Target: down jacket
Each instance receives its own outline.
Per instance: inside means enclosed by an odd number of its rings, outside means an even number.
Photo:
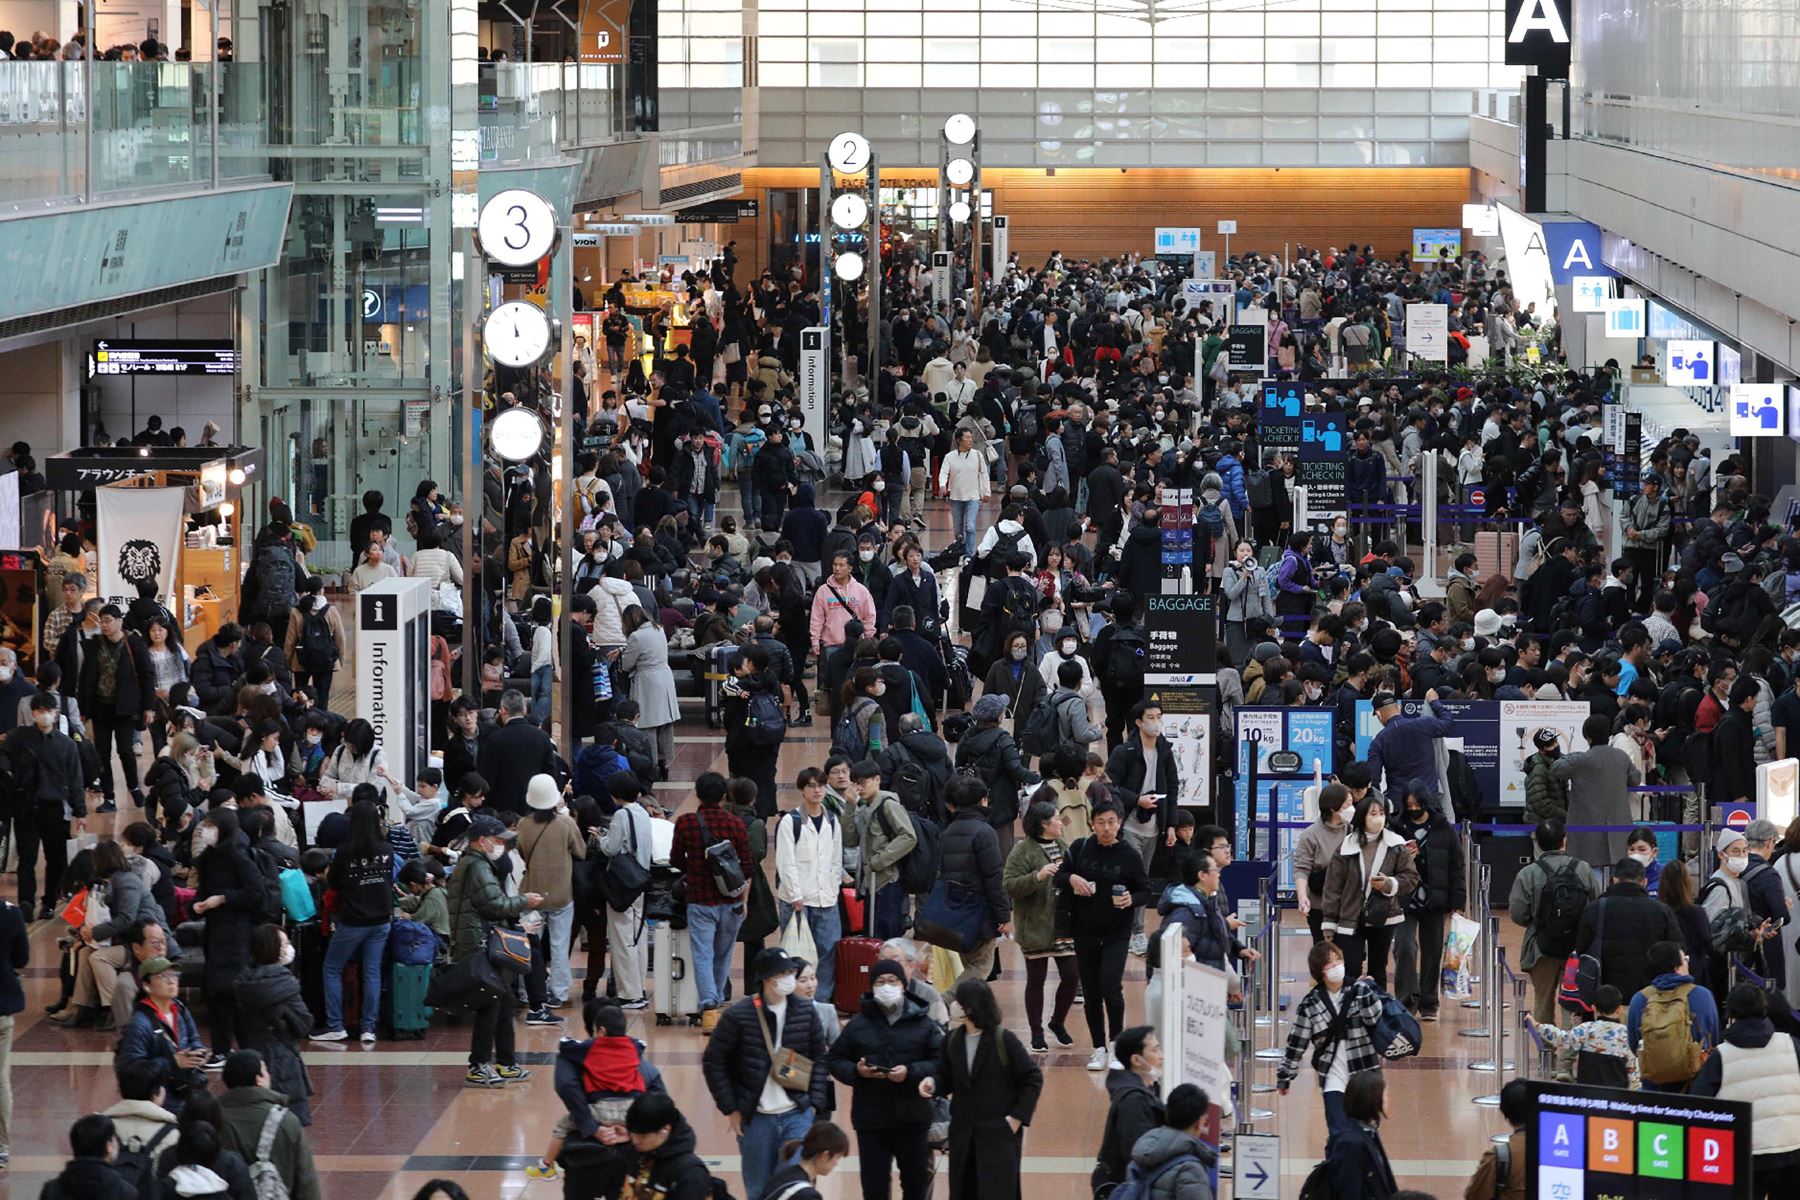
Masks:
[[[510,896],[505,893],[491,863],[480,853],[466,853],[460,857],[447,887],[451,934],[450,954],[453,961],[476,949],[484,948],[490,930],[494,925],[511,921],[525,910],[525,900],[520,896]]]
[[[149,920],[161,925],[167,921],[166,915],[139,874],[128,867],[113,873],[109,880],[108,904],[112,915],[109,920],[93,927],[95,940],[102,943],[114,942],[122,938],[137,920]]]
[[[303,1000],[299,976],[280,964],[251,965],[238,975],[235,988],[238,1040],[242,1047],[260,1052],[269,1070],[272,1089],[288,1096],[288,1106],[304,1126],[312,1124],[309,1099],[313,1089],[297,1045],[314,1026],[314,1017]]]
[[[772,1065],[764,1034],[773,1039],[774,1026],[759,995],[738,1000],[724,1011],[702,1057],[703,1074],[715,1105],[725,1114],[739,1113],[747,1119],[755,1114]],[[813,1067],[807,1093],[789,1092],[789,1097],[803,1110],[823,1111],[829,1099],[826,1033],[812,1004],[791,999],[786,1008],[779,1045],[810,1059]],[[758,1031],[757,1022],[763,1022],[763,1031]]]
[[[864,995],[859,1012],[850,1019],[831,1046],[827,1067],[833,1077],[852,1089],[850,1120],[853,1129],[923,1128],[932,1122],[932,1103],[918,1094],[919,1081],[933,1073],[945,1033],[931,1018],[925,1002],[907,993],[892,1020],[871,995]],[[856,1073],[857,1063],[864,1060],[884,1067],[905,1066],[908,1074],[904,1082],[864,1078]]]

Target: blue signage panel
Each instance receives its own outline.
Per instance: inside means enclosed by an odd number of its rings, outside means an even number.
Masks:
[[[1542,225],[1550,261],[1553,282],[1559,286],[1572,285],[1576,276],[1618,276],[1618,272],[1606,264],[1602,257],[1602,234],[1598,226],[1590,222],[1570,221],[1547,221]]]

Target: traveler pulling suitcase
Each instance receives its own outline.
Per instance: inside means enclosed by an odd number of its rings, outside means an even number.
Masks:
[[[425,1000],[432,973],[432,964],[416,965],[395,962],[388,965],[390,972],[383,998],[388,1010],[390,1034],[394,1039],[423,1039],[433,1013]]]
[[[693,1026],[699,1023],[699,1006],[697,984],[693,972],[691,948],[688,929],[672,929],[668,924],[658,923],[653,926],[652,952],[653,1004],[657,1026],[665,1026],[681,1021]]]
[[[882,943],[880,939],[863,937],[844,937],[837,942],[834,955],[833,1003],[840,1013],[849,1016],[859,1012],[863,996],[869,989],[869,970],[877,960]]]
[[[717,728],[722,722],[722,686],[729,673],[730,658],[742,648],[733,642],[722,642],[699,649],[706,657],[705,716],[708,728]]]

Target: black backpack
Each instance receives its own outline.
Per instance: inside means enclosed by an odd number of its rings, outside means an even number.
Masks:
[[[1561,959],[1574,952],[1579,922],[1583,912],[1593,897],[1586,880],[1589,867],[1581,860],[1572,860],[1546,879],[1532,916],[1532,925],[1540,953],[1546,957]]]
[[[257,871],[261,886],[259,900],[258,917],[260,922],[279,925],[285,921],[286,909],[282,897],[280,877],[282,867],[280,862],[266,850],[250,846],[248,854]]]
[[[878,706],[878,702],[868,697],[862,697],[845,709],[833,730],[831,753],[835,755],[842,755],[854,764],[869,757],[870,748],[868,739],[857,724],[856,715],[859,711],[866,711],[865,705]]]
[[[916,811],[908,811],[916,841],[915,847],[897,865],[898,881],[908,895],[923,895],[930,892],[937,878],[940,862],[941,827],[931,818]],[[896,837],[898,830],[893,827],[884,802],[876,807],[876,819],[880,821],[889,839]]]
[[[254,569],[258,585],[258,597],[264,612],[292,607],[296,599],[296,565],[292,553],[287,546],[279,542],[270,542],[255,552]]]
[[[1007,577],[1005,563],[1010,556],[1017,552],[1025,533],[1022,527],[1018,532],[1010,533],[995,528],[996,541],[985,556],[990,579],[1000,581]]]
[[[1108,648],[1104,680],[1110,688],[1120,692],[1135,692],[1141,690],[1144,684],[1147,645],[1144,632],[1135,626],[1116,626]]]
[[[298,658],[303,668],[310,672],[323,672],[332,670],[338,662],[338,653],[335,639],[332,635],[328,618],[330,610],[328,606],[308,612],[304,618],[298,650]]]
[[[895,794],[907,811],[938,819],[942,811],[938,780],[918,760],[906,759],[895,768],[887,785]]]
[[[1299,1200],[1333,1200],[1334,1194],[1332,1186],[1330,1165],[1328,1161],[1320,1161],[1308,1173],[1299,1193]]]
[[[1020,752],[1030,755],[1042,755],[1058,744],[1060,704],[1055,692],[1043,695],[1032,708],[1023,727],[1020,740]]]
[[[160,1200],[163,1191],[156,1167],[160,1144],[176,1130],[175,1124],[170,1124],[159,1130],[140,1150],[120,1149],[110,1165],[134,1190],[139,1200]]]
[[[1029,439],[1036,439],[1040,431],[1038,415],[1035,404],[1023,403],[1018,406],[1015,416],[1013,432],[1018,436]]]
[[[1271,472],[1265,468],[1257,468],[1246,473],[1246,489],[1249,506],[1254,510],[1263,510],[1274,506],[1274,490]]]
[[[1038,594],[1033,587],[1021,580],[1016,583],[1009,581],[1002,585],[1005,589],[1000,603],[1001,631],[1002,636],[1017,632],[1035,636],[1039,611]]]

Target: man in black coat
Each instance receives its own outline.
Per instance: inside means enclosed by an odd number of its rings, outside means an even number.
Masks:
[[[916,626],[915,610],[908,604],[888,609],[892,637],[900,646],[899,661],[918,681],[932,719],[939,710],[949,683],[949,677],[940,648],[935,642],[920,634]],[[932,587],[935,596],[935,582]]]
[[[1108,757],[1106,779],[1113,798],[1124,818],[1120,837],[1139,852],[1148,875],[1157,843],[1174,844],[1173,820],[1182,788],[1173,744],[1162,735],[1162,709],[1153,701],[1139,700],[1127,714],[1124,736]],[[1133,912],[1132,953],[1146,953],[1142,908]]]
[[[481,721],[479,704],[474,697],[465,695],[452,702],[449,713],[449,730],[443,750],[444,765],[443,770],[444,782],[451,795],[456,794],[459,783],[465,775],[478,772],[483,741],[498,727]],[[585,598],[592,605],[591,598],[577,596],[577,602]]]
[[[123,1174],[113,1168],[112,1163],[119,1150],[119,1140],[112,1118],[95,1112],[79,1118],[70,1129],[69,1139],[73,1156],[59,1175],[44,1184],[39,1194],[41,1200],[136,1200],[137,1191]]]
[[[525,697],[516,689],[507,689],[502,695],[498,711],[499,726],[482,740],[476,768],[490,786],[488,801],[490,807],[519,814],[526,812],[525,795],[530,779],[537,774],[557,775],[554,745],[548,735],[527,719]]]
[[[1577,576],[1581,548],[1571,539],[1546,540],[1546,557],[1528,581],[1531,628],[1538,633],[1552,633],[1552,613],[1557,603],[1570,594]]]
[[[209,713],[228,711],[235,707],[236,683],[246,674],[240,651],[244,635],[236,623],[226,622],[215,635],[199,646],[189,667],[189,681],[202,708]]]
[[[154,673],[144,639],[125,630],[122,610],[109,603],[100,609],[100,636],[88,642],[80,671],[78,697],[81,709],[93,726],[93,739],[101,756],[102,813],[115,811],[115,787],[110,754],[116,748],[134,804],[144,806],[133,735],[155,717]]]
[[[1006,697],[1001,694],[983,695],[971,712],[973,725],[957,747],[956,767],[974,771],[986,789],[985,816],[994,829],[1002,862],[1009,856],[1015,840],[1014,831],[1022,809],[1019,797],[1022,788],[1036,785],[1041,780],[1025,763],[1014,737],[999,724],[1006,714]]]
[[[57,728],[58,706],[54,695],[40,691],[31,698],[31,723],[7,733],[4,746],[14,782],[21,795],[7,800],[15,805],[13,825],[18,851],[18,895],[21,906],[29,914],[37,894],[35,872],[39,844],[43,847],[46,873],[41,918],[48,918],[66,862],[66,847],[72,821],[84,826],[87,813],[81,757],[76,743]]]
[[[1395,940],[1397,981],[1395,994],[1424,1021],[1437,1021],[1442,970],[1442,954],[1446,915],[1463,911],[1466,891],[1465,862],[1456,834],[1442,813],[1442,806],[1427,785],[1416,782],[1406,788],[1399,832],[1415,846],[1420,885],[1407,899],[1405,924]]]
[[[1632,995],[1650,985],[1655,973],[1647,962],[1648,949],[1662,940],[1682,945],[1682,932],[1673,910],[1647,894],[1644,865],[1625,857],[1611,867],[1611,886],[1596,900],[1586,906],[1579,920],[1575,947],[1580,954],[1598,953],[1602,982],[1619,987],[1621,995]]]
[[[1012,905],[1003,885],[1003,863],[997,835],[985,812],[989,797],[987,787],[979,776],[959,773],[951,779],[944,795],[949,818],[940,840],[939,881],[985,898],[988,922],[994,930],[963,954],[964,969],[957,981],[986,980],[993,964],[997,937],[1010,934],[1012,927]]]
[[[850,1019],[831,1046],[827,1066],[833,1077],[852,1089],[850,1123],[856,1132],[863,1180],[875,1184],[876,1193],[886,1195],[891,1166],[899,1166],[902,1200],[922,1200],[929,1195],[932,1176],[928,1138],[933,1104],[919,1095],[918,1083],[933,1073],[944,1036],[924,1002],[906,992],[906,971],[897,961],[880,960],[869,969],[870,992],[864,995],[859,1012]]]
[[[811,1003],[791,1001],[798,970],[797,962],[777,946],[759,951],[751,966],[759,995],[739,999],[726,1008],[703,1052],[702,1067],[707,1087],[716,1106],[726,1115],[739,1149],[746,1195],[760,1195],[768,1178],[778,1166],[778,1151],[785,1141],[802,1138],[828,1100],[827,1045],[824,1030]],[[812,1061],[812,1072],[799,1089],[778,1085],[765,1095],[771,1080],[771,1046],[794,1051]]]

